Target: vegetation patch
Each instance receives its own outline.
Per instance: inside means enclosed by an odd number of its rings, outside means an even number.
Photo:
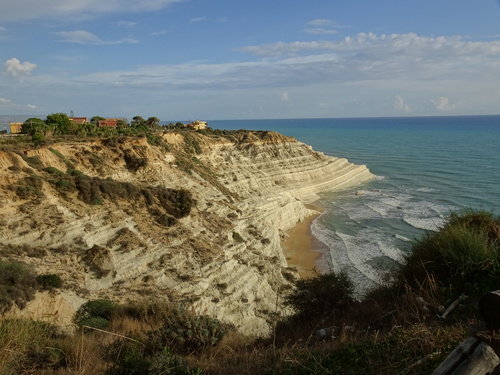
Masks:
[[[242,236],[237,232],[233,232],[232,234],[232,238],[237,242],[239,243],[243,243],[245,242]]]
[[[172,309],[169,313],[163,325],[156,331],[151,333],[152,342],[154,346],[161,347],[171,347],[174,351],[182,353],[189,353],[213,346],[220,342],[231,326],[223,323],[216,319],[203,315],[200,316],[183,309]]]
[[[400,282],[408,284],[414,288],[424,284],[429,277],[433,278],[440,288],[447,291],[445,298],[455,298],[461,294],[477,296],[499,287],[496,282],[500,277],[500,219],[489,212],[467,210],[461,213],[453,213],[442,229],[436,232],[432,232],[417,241],[407,259],[406,265],[400,273]]]
[[[19,198],[26,200],[34,198],[40,198],[44,196],[42,189],[43,185],[43,181],[41,177],[34,175],[30,175],[19,181],[18,181],[17,185],[13,185],[12,187],[16,193]]]
[[[111,252],[110,250],[104,247],[98,245],[94,245],[93,247],[87,250],[85,257],[85,261],[97,271],[98,277],[103,277],[108,275],[112,272],[114,272],[114,265]]]
[[[63,284],[62,280],[60,276],[56,274],[44,274],[36,276],[36,282],[40,287],[42,289],[47,290],[51,290],[57,288],[61,288]]]
[[[131,171],[135,172],[141,168],[142,168],[146,167],[148,163],[148,159],[145,157],[140,157],[130,152],[126,152],[128,153],[125,153],[124,158],[127,168]]]
[[[0,261],[0,313],[3,313],[15,305],[22,308],[33,298],[36,290],[36,284],[35,275],[25,264],[16,262],[8,262]]]
[[[115,305],[111,300],[105,299],[99,299],[97,300],[92,300],[85,303],[76,311],[73,321],[78,327],[84,326],[101,329],[105,329],[109,326],[109,321],[113,312]]]
[[[21,156],[26,163],[31,167],[35,169],[39,169],[39,170],[44,168],[44,165],[39,156],[27,156],[22,153],[20,153]]]

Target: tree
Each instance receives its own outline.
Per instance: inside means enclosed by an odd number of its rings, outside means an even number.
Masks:
[[[146,121],[146,125],[151,129],[157,129],[155,128],[159,125],[160,119],[156,117],[149,117]]]
[[[64,113],[54,113],[49,115],[48,114],[45,121],[50,129],[54,129],[53,130],[55,134],[69,134],[71,129],[71,122],[68,116]]]
[[[98,125],[99,121],[107,120],[106,119],[106,118],[99,116],[93,116],[90,121],[91,124]]]
[[[32,135],[36,133],[41,133],[45,135],[48,131],[48,127],[45,121],[38,118],[28,118],[23,124],[21,129],[21,133],[26,134],[28,134]]]
[[[120,129],[124,129],[128,128],[128,125],[126,121],[122,119],[118,119],[117,124],[117,128]]]
[[[131,125],[137,127],[139,126],[144,125],[145,121],[142,116],[134,116],[131,122]]]

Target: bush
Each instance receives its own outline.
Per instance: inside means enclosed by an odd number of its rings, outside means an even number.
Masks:
[[[60,190],[72,190],[74,186],[73,185],[72,181],[64,179],[60,179],[62,180],[58,180],[55,184],[56,188]]]
[[[56,346],[61,343],[63,339],[55,327],[43,322],[25,320],[3,319],[0,323],[0,373],[5,375],[9,374],[51,374],[65,364],[65,352]]]
[[[20,263],[12,263],[0,261],[0,313],[7,311],[11,306],[15,304],[22,309],[33,297],[35,292],[35,277],[31,270],[24,264]]]
[[[47,167],[43,169],[43,171],[49,174],[51,174],[57,176],[63,176],[64,174],[63,172],[58,169],[54,167]]]
[[[110,375],[201,375],[202,371],[197,368],[190,368],[184,358],[177,356],[171,352],[170,348],[163,348],[163,350],[154,354],[148,351],[140,344],[122,341],[119,341],[111,346],[108,355],[114,363],[107,374]]]
[[[244,241],[244,240],[240,234],[236,232],[233,232],[232,237],[235,241],[239,243],[243,243]]]
[[[127,167],[130,171],[136,172],[139,169],[145,167],[148,163],[148,159],[146,158],[139,157],[129,152],[127,152],[124,157]]]
[[[31,167],[35,169],[40,169],[44,168],[44,165],[41,160],[38,156],[32,156],[28,157],[23,154],[21,155],[25,162]]]
[[[182,353],[189,353],[213,346],[220,342],[231,326],[223,323],[216,319],[205,315],[197,316],[183,309],[172,309],[166,319],[166,321],[159,330],[150,334],[153,345],[162,347],[166,346],[171,347],[174,351]]]
[[[104,329],[108,326],[111,315],[115,306],[113,302],[109,300],[105,299],[99,299],[97,300],[92,300],[85,303],[76,311],[73,321],[76,325],[80,327],[85,325],[91,327],[100,329]]]
[[[43,197],[43,193],[42,189],[43,183],[41,178],[35,175],[26,177],[20,181],[18,185],[14,187],[16,193],[19,198],[27,200],[27,199]]]
[[[48,289],[48,290],[56,288],[61,288],[63,283],[62,284],[62,280],[59,275],[55,274],[44,274],[36,276],[36,280],[37,284],[38,284],[44,289]]]
[[[453,295],[464,293],[469,295],[483,293],[498,287],[495,282],[500,276],[500,219],[494,217],[490,212],[468,210],[458,214],[451,214],[447,224],[437,232],[430,233],[415,242],[411,253],[407,258],[407,262],[400,275],[400,281],[415,287],[421,285],[430,275],[442,286],[450,290]]]
[[[161,186],[159,186],[154,189],[154,192],[160,203],[165,210],[176,218],[181,218],[186,216],[190,214],[191,209],[194,204],[194,201],[191,194],[189,190],[179,189],[180,190],[166,188]]]
[[[289,306],[295,311],[295,315],[292,319],[296,321],[323,324],[325,320],[332,320],[340,318],[356,303],[353,296],[353,285],[345,272],[337,273],[331,273],[319,275],[313,278],[303,279],[298,280],[296,284],[296,289],[289,295],[285,298],[285,305]]]
[[[44,135],[40,133],[36,133],[32,135],[32,140],[35,145],[38,146],[44,145],[46,142]]]

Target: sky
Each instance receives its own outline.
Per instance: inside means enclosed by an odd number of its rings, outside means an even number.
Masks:
[[[139,115],[145,118],[155,116],[165,121],[245,119],[467,115],[500,114],[500,1],[494,0],[348,0],[12,0],[0,0],[0,115],[45,115],[60,112],[78,116],[131,117]]]

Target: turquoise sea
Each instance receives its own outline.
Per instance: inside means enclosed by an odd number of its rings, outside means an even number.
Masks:
[[[324,271],[330,269],[347,271],[354,282],[358,293],[362,294],[375,285],[387,279],[388,271],[402,262],[414,239],[440,227],[449,213],[469,208],[484,209],[500,216],[500,116],[448,116],[444,117],[361,118],[333,119],[231,120],[209,121],[209,126],[220,129],[273,130],[293,137],[328,155],[346,158],[353,163],[366,165],[377,176],[376,180],[350,190],[322,193],[320,203],[326,210],[312,225],[313,235],[325,245],[324,255],[318,266]]]

